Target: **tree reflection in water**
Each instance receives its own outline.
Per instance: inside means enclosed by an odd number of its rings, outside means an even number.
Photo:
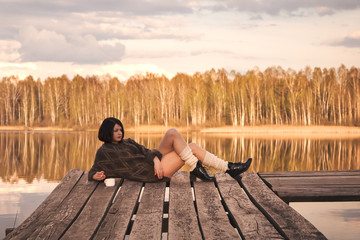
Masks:
[[[182,133],[188,142],[195,142],[209,151],[226,160],[234,162],[244,161],[249,157],[253,157],[253,162],[250,171],[264,172],[271,171],[309,171],[332,170],[351,170],[360,169],[360,138],[331,139],[303,138],[291,138],[249,137],[238,135],[218,135],[203,134],[196,132]],[[44,178],[49,181],[60,181],[69,169],[74,169],[88,170],[92,165],[96,151],[102,144],[97,138],[97,132],[70,132],[66,133],[50,132],[45,133],[33,132],[0,132],[0,175],[3,182],[11,182],[15,183],[22,179],[29,183],[36,179]],[[126,137],[132,138],[150,148],[156,148],[160,141],[162,134],[152,134],[126,133]]]

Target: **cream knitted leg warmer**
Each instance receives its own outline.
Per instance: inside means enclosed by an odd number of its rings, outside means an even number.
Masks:
[[[197,157],[193,154],[191,148],[188,146],[186,146],[179,155],[180,157],[185,163],[187,165],[190,167],[190,171],[194,170],[198,161],[199,161]]]
[[[219,158],[213,154],[206,151],[205,157],[203,163],[205,165],[209,167],[213,167],[214,168],[221,171],[222,172],[226,172],[224,171],[228,170],[228,162],[223,160]]]

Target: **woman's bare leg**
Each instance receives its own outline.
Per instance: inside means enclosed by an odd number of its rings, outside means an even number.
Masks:
[[[158,149],[163,155],[167,155],[166,154],[174,151],[178,154],[180,154],[183,149],[184,149],[188,144],[191,149],[194,155],[201,161],[203,161],[204,157],[205,157],[206,151],[196,144],[194,143],[187,144],[183,137],[182,136],[176,129],[172,128],[166,132],[159,145]]]
[[[229,173],[233,177],[235,177],[248,169],[251,163],[251,158],[249,158],[247,162],[243,163],[237,163],[229,165],[228,162],[218,158],[214,155],[208,152],[196,144],[194,143],[187,144],[179,132],[175,129],[169,129],[164,136],[160,144],[158,149],[163,155],[161,162],[162,166],[163,166],[164,176],[171,178],[173,174],[181,168],[184,164],[184,160],[179,156],[185,148],[190,147],[186,150],[188,156],[192,156],[196,161],[200,160],[201,162],[205,162],[206,165],[214,167],[219,170]],[[205,170],[201,167],[203,171],[198,171],[196,176],[207,181],[212,179],[208,176]]]
[[[181,135],[176,129],[172,128],[166,132],[159,145],[158,150],[164,155],[174,151],[178,154],[180,154],[183,149],[187,146],[187,144],[183,137]]]
[[[164,176],[170,177],[184,165],[184,161],[180,158],[179,154],[188,146],[190,147],[191,151],[199,160],[203,161],[206,151],[202,149],[197,145],[192,143],[188,145],[184,139],[181,135],[177,130],[172,128],[167,131],[164,136],[159,145],[158,149],[163,155],[161,162],[164,172]]]
[[[174,173],[178,171],[184,164],[184,161],[182,161],[178,154],[174,151],[162,156],[161,164],[163,168],[164,176],[170,178],[172,177]]]
[[[164,176],[170,178],[172,177],[174,173],[178,171],[184,164],[184,161],[182,161],[178,154],[174,151],[173,151],[169,153],[168,153],[162,157],[161,164],[163,166]],[[194,155],[201,161],[203,161],[205,157],[206,151],[196,144],[194,143],[190,143],[189,146],[191,149]]]

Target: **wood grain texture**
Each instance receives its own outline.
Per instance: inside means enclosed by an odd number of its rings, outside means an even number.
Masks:
[[[202,238],[197,219],[194,204],[190,182],[189,175],[187,172],[178,172],[171,178],[170,187],[169,212],[169,222],[168,239],[171,240],[186,239],[201,240]]]
[[[163,212],[164,198],[166,183],[162,182],[160,183],[146,183],[136,216],[132,230],[130,234],[130,239],[138,240],[143,239],[161,239],[161,232]]]
[[[142,183],[128,180],[124,180],[123,184],[121,186],[120,190],[117,195],[114,202],[111,206],[107,214],[95,235],[93,239],[95,240],[106,239],[124,239],[127,227],[131,219],[132,214],[141,190]]]
[[[38,226],[36,230],[26,239],[59,239],[61,236],[67,229],[76,218],[99,183],[92,181],[88,181],[87,173],[85,173],[77,183],[73,189],[70,193],[52,213],[42,224]]]
[[[262,177],[277,177],[282,176],[286,177],[287,176],[291,177],[302,176],[311,176],[309,177],[318,176],[360,176],[360,170],[348,170],[346,171],[296,171],[276,172],[259,172],[258,174]]]
[[[295,201],[360,201],[360,171],[332,171],[316,172],[312,171],[310,172],[287,172],[265,173],[259,173],[259,175],[270,188],[281,198],[286,202]]]
[[[230,223],[230,221],[225,212],[220,199],[218,191],[213,182],[203,182],[196,181],[194,184],[195,191],[196,201],[200,223],[205,240],[206,239],[240,239],[240,237],[233,226]]]
[[[61,239],[67,240],[74,239],[90,239],[100,224],[120,184],[121,179],[117,178],[115,182],[115,186],[111,187],[106,187],[104,183],[99,184],[96,189],[75,221],[65,233]]]
[[[242,173],[241,184],[251,199],[254,202],[259,206],[256,207],[263,209],[263,213],[267,215],[268,219],[271,218],[273,224],[277,225],[277,230],[283,233],[287,239],[326,239],[324,235],[320,232],[307,220],[292,208],[283,201],[269,189],[255,172],[247,172],[243,174]]]
[[[39,206],[28,218],[13,231],[4,238],[7,239],[26,239],[47,219],[51,216],[64,199],[72,190],[79,179],[80,179],[84,172],[82,170],[74,169],[69,171],[57,186],[43,202]]]
[[[256,207],[251,201],[235,179],[231,178],[228,174],[220,173],[215,174],[219,190],[229,210],[235,219],[245,239],[255,239],[253,240],[262,239],[284,239],[274,227]]]
[[[103,183],[99,183],[87,180],[87,174],[80,170],[71,170],[67,174],[53,191],[27,219],[18,227],[11,232],[5,239],[71,239],[124,239],[125,234],[130,234],[130,239],[162,239],[162,224],[165,230],[168,229],[167,239],[236,239],[241,238],[234,228],[238,228],[245,239],[313,239],[327,239],[314,226],[278,197],[274,192],[285,198],[295,197],[297,199],[323,199],[327,201],[337,197],[345,198],[351,196],[360,197],[360,171],[263,173],[245,172],[237,181],[225,174],[217,173],[216,178],[219,191],[213,182],[195,181],[194,185],[196,200],[195,208],[188,173],[180,172],[175,174],[170,183],[170,196],[169,203],[164,204],[164,196],[166,183],[146,183],[140,204],[138,200],[143,183],[124,180],[113,202],[112,200],[117,188],[106,188]],[[163,219],[164,207],[168,214],[168,221]],[[218,190],[225,202],[223,207]],[[228,218],[225,208],[231,213]],[[134,221],[130,219],[135,212]]]

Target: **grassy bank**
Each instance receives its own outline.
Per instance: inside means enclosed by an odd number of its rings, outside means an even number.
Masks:
[[[302,138],[306,137],[313,138],[360,138],[360,127],[334,126],[295,126],[283,125],[279,126],[275,125],[264,125],[260,126],[256,126],[234,127],[224,127],[204,129],[200,132],[211,134],[220,134],[225,135],[233,134],[249,136],[258,137],[273,137],[296,138]]]

